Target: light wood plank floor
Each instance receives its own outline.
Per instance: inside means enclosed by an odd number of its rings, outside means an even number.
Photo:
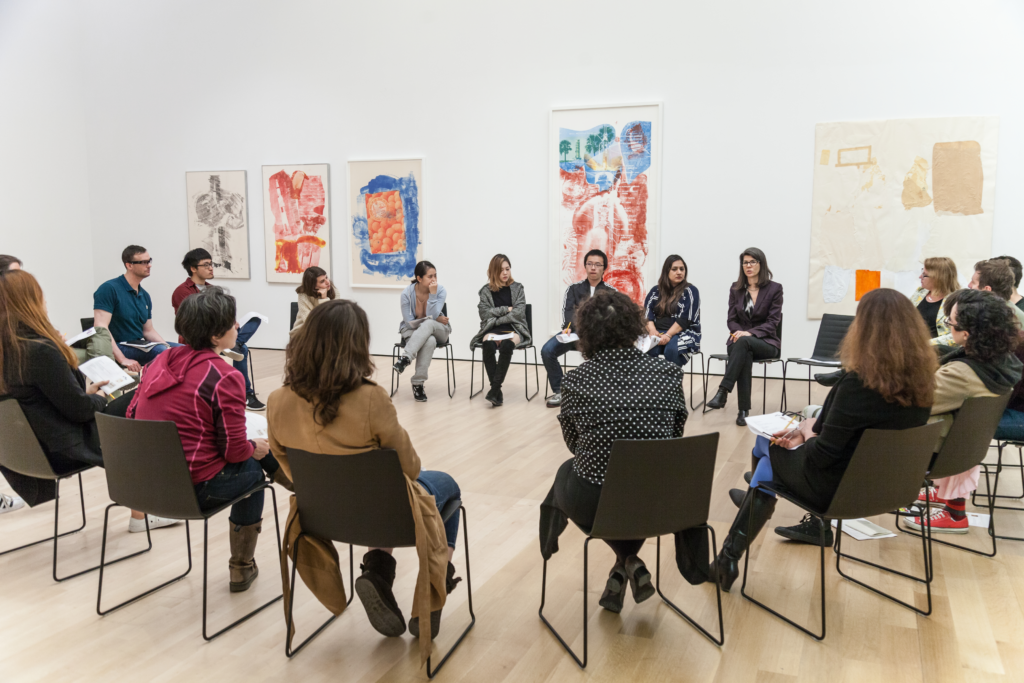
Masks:
[[[444,389],[444,365],[435,361],[427,387],[430,401],[414,403],[406,378],[394,400],[426,468],[448,471],[460,484],[468,513],[476,626],[439,676],[448,681],[792,681],[911,681],[923,683],[1024,680],[1024,544],[1002,541],[997,558],[988,559],[936,546],[933,616],[922,618],[837,576],[830,550],[826,567],[828,638],[817,643],[742,599],[737,588],[723,596],[726,630],[725,647],[715,647],[655,598],[638,606],[628,596],[621,616],[605,612],[596,605],[613,554],[601,542],[590,545],[590,663],[581,672],[538,619],[542,565],[537,538],[538,507],[559,464],[568,457],[553,410],[545,409],[542,392],[529,404],[524,398],[522,365],[511,367],[504,408],[494,409],[480,397],[468,401],[469,362],[457,362],[458,391],[450,400]],[[52,543],[0,557],[0,679],[7,681],[264,681],[425,681],[411,636],[387,640],[371,629],[358,602],[292,661],[285,658],[283,612],[277,604],[210,644],[201,640],[202,576],[202,529],[192,524],[193,574],[163,591],[103,618],[96,616],[96,572],[57,585],[50,577]],[[759,598],[817,626],[817,549],[790,544],[768,531],[754,544],[751,587]],[[211,619],[213,628],[281,591],[269,499],[257,558],[263,571],[250,592],[232,596],[227,589],[227,515],[210,526]],[[735,425],[733,404],[728,410],[690,416],[687,435],[721,431],[711,515],[720,543],[735,513],[727,489],[741,485],[754,436]],[[582,644],[582,534],[570,524],[550,565],[547,614],[578,650]],[[181,572],[186,565],[184,525],[154,532],[154,551],[111,568],[104,583],[107,605]],[[98,562],[104,508],[109,502],[101,469],[84,475],[88,528],[61,543],[61,572],[69,572]],[[666,594],[705,625],[715,621],[713,585],[689,586],[674,568],[669,540],[663,583]],[[1,550],[48,535],[52,528],[52,504],[0,516]],[[852,552],[918,573],[923,571],[918,540],[902,535],[892,540],[844,543]],[[283,351],[254,351],[257,387],[263,399],[280,384]],[[446,606],[439,646],[446,649],[468,619],[464,582]],[[141,547],[144,537],[126,534],[127,511],[112,513],[109,558]],[[328,614],[302,586],[295,604],[300,637],[319,625]],[[414,550],[398,550],[397,597],[408,613],[416,568]],[[852,568],[854,573],[923,606],[924,591],[869,570]],[[1003,512],[996,517],[1002,533],[1024,536],[1024,515]],[[769,526],[796,523],[801,513],[782,502]],[[71,524],[77,512],[78,492],[66,489],[61,522]],[[986,541],[980,528],[956,539],[980,548]],[[777,407],[781,385],[769,380],[769,408]],[[802,403],[807,383],[793,382],[790,396]],[[652,539],[641,553],[653,570],[655,551]],[[378,377],[388,380],[389,360],[378,357]],[[282,524],[287,506],[286,491],[277,489]],[[465,576],[461,539],[455,562]],[[814,386],[814,401],[824,400],[824,389]]]

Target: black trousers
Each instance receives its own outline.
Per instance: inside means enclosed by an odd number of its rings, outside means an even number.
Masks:
[[[730,392],[737,385],[738,403],[738,409],[750,411],[751,406],[752,367],[755,360],[764,360],[777,358],[780,353],[779,349],[754,336],[742,336],[728,347],[728,360],[723,380],[720,384],[720,388]]]

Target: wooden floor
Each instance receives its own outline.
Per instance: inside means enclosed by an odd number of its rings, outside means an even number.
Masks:
[[[505,390],[506,406],[495,410],[479,396],[469,401],[469,362],[456,362],[458,389],[453,400],[445,394],[443,363],[433,363],[426,404],[413,402],[407,378],[393,400],[426,468],[447,471],[459,482],[468,514],[476,626],[438,677],[448,681],[703,681],[777,683],[785,681],[902,681],[926,683],[1024,680],[1024,544],[1002,541],[996,558],[990,559],[936,546],[933,616],[922,618],[837,576],[832,551],[827,553],[828,637],[817,643],[744,600],[737,589],[723,597],[727,641],[721,649],[709,642],[656,598],[638,606],[628,596],[621,616],[606,612],[596,606],[613,555],[603,543],[591,543],[589,666],[582,672],[538,620],[542,562],[537,541],[538,509],[559,464],[567,458],[554,410],[545,409],[542,392],[528,404],[523,395],[523,366],[513,366]],[[7,681],[367,681],[425,681],[411,636],[387,639],[372,630],[358,601],[294,660],[284,657],[284,619],[279,603],[210,644],[201,638],[202,580],[202,528],[192,524],[193,571],[187,578],[137,603],[102,618],[96,615],[97,572],[59,584],[50,578],[52,543],[0,557],[0,680]],[[769,531],[776,524],[794,524],[801,516],[793,506],[781,502],[773,520],[754,546],[750,589],[761,599],[816,626],[818,549],[789,543]],[[263,573],[248,593],[232,595],[227,591],[227,515],[210,524],[211,627],[281,592],[269,497],[257,558]],[[735,512],[726,492],[742,483],[754,437],[745,429],[734,426],[734,405],[724,411],[689,417],[687,435],[721,431],[710,518],[722,542]],[[547,615],[578,650],[582,646],[582,534],[570,524],[549,567]],[[104,581],[106,606],[173,576],[186,568],[184,525],[154,532],[154,550],[111,568]],[[86,530],[61,542],[61,573],[97,564],[107,494],[102,469],[85,474]],[[713,585],[689,586],[675,569],[669,542],[663,581],[664,593],[704,624],[715,622]],[[0,515],[0,550],[52,534],[53,505]],[[849,551],[921,574],[920,542],[902,534],[889,540],[844,543]],[[465,581],[449,599],[437,644],[446,649],[468,621]],[[283,351],[254,351],[257,387],[263,399],[280,384]],[[144,546],[144,536],[126,533],[128,513],[120,508],[112,516],[109,558]],[[397,598],[408,614],[417,565],[413,549],[398,550]],[[300,638],[320,624],[328,614],[302,586],[296,602]],[[866,569],[852,572],[923,606],[924,591]],[[1024,536],[1024,514],[997,513],[1001,533]],[[78,491],[65,490],[62,523],[71,524],[77,513]],[[979,548],[984,544],[983,530],[973,528],[969,536],[955,538]],[[769,408],[778,407],[781,382],[769,379]],[[806,397],[806,382],[790,383],[791,404]],[[655,548],[651,539],[641,555],[654,570]],[[278,488],[278,506],[284,522],[287,493]],[[465,577],[461,541],[454,563]],[[381,356],[379,376],[388,381],[388,360]],[[822,402],[825,390],[815,385],[814,401]],[[891,528],[889,517],[875,520]]]

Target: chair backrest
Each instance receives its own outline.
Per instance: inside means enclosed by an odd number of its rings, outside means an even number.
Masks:
[[[80,325],[83,332],[93,327],[94,327],[94,318],[90,317],[88,318],[80,318]]]
[[[883,430],[869,429],[864,432],[825,515],[828,519],[852,519],[889,513],[916,500],[924,479],[941,427],[938,423],[900,430]]]
[[[0,465],[20,474],[43,479],[54,480],[58,478],[50,465],[40,444],[17,401],[13,399],[0,400]]]
[[[854,316],[825,313],[822,317],[811,358],[823,360],[832,361],[838,358],[839,347],[854,319]]]
[[[525,315],[527,328],[531,336],[533,336],[532,323],[532,304],[525,304]]]
[[[708,518],[719,432],[696,436],[656,440],[618,440],[614,443],[591,534],[596,538],[615,539],[649,538],[673,533],[704,524]]]
[[[114,502],[131,509],[158,516],[179,519],[202,519],[202,515],[191,479],[188,466],[175,423],[170,421],[135,420],[97,413],[96,419],[99,432],[109,495]]]
[[[952,425],[932,466],[929,478],[935,479],[965,472],[981,463],[988,454],[989,446],[1012,394],[1008,393],[1002,396],[968,398],[956,413]]]
[[[350,544],[371,547],[407,547],[415,545],[415,532],[406,483],[396,451],[392,449],[381,449],[353,455],[329,455],[288,448],[287,452],[303,531],[319,537]]]
[[[298,310],[298,303],[294,301],[290,305],[290,325],[289,330],[293,329],[297,318]]]

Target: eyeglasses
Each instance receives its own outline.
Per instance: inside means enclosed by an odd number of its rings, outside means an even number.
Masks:
[[[197,264],[197,267],[210,268],[212,268],[214,264],[211,262],[202,262]]]
[[[947,323],[951,329],[960,332],[964,332],[969,331],[964,327],[956,323],[947,321]]]
[[[759,261],[743,261],[742,264],[745,267],[751,267],[757,265],[758,265]]]
[[[588,262],[584,265],[589,268],[594,268],[603,267],[605,263],[601,262]]]
[[[151,258],[146,260],[130,261],[129,263],[133,265],[149,265],[151,264],[153,259]]]

